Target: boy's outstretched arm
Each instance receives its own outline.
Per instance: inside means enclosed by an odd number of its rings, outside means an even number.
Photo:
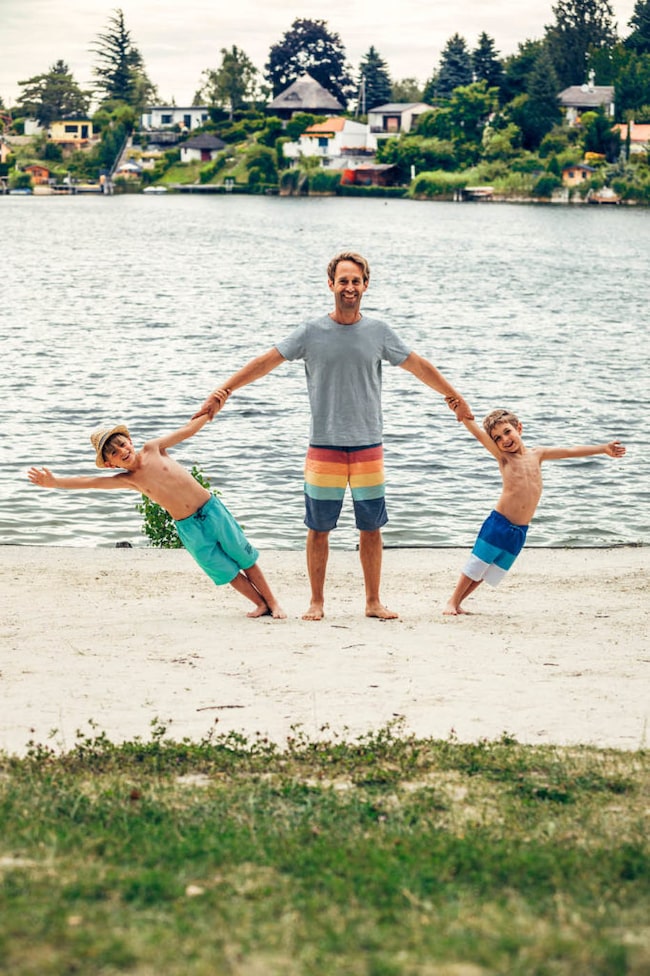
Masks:
[[[180,428],[176,430],[152,439],[147,444],[148,448],[154,446],[161,450],[171,447],[191,437],[195,434],[208,422],[209,418],[207,413],[196,416]]]
[[[473,419],[469,419],[463,416],[459,416],[457,411],[457,417],[474,437],[496,458],[500,459],[500,453],[495,443],[483,428]]]
[[[618,440],[614,440],[607,443],[596,445],[580,445],[565,447],[544,447],[538,448],[541,460],[550,460],[572,458],[590,456],[601,454],[605,454],[611,457],[621,457],[625,455],[626,449]]]
[[[105,490],[131,487],[127,480],[128,476],[126,472],[113,475],[67,476],[62,477],[54,475],[52,471],[46,467],[41,468],[33,467],[28,470],[28,478],[32,483],[41,487],[60,489],[100,489]]]

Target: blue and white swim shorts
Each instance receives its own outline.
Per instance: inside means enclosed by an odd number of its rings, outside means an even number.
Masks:
[[[525,543],[528,526],[515,525],[499,512],[493,510],[482,525],[470,556],[463,570],[463,574],[474,581],[484,580],[493,586],[497,586],[511,567]]]

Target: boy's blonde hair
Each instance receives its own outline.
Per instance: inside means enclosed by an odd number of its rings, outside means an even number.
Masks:
[[[366,259],[356,252],[349,251],[342,252],[337,255],[329,262],[327,270],[328,278],[333,283],[335,279],[336,269],[339,263],[343,261],[350,261],[358,265],[361,270],[364,283],[369,281],[370,272],[369,265]]]
[[[483,427],[486,433],[491,437],[495,426],[502,423],[510,423],[515,426],[519,426],[520,422],[517,416],[511,411],[504,409],[496,409],[489,413],[483,420]]]

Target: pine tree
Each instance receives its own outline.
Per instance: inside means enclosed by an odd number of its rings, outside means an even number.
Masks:
[[[484,32],[479,36],[477,48],[472,52],[471,59],[474,74],[476,82],[485,81],[489,87],[500,87],[503,77],[503,67],[496,51],[493,39]]]
[[[93,68],[93,73],[97,79],[97,85],[106,100],[119,100],[139,109],[155,94],[155,88],[146,75],[143,58],[137,48],[132,44],[130,32],[126,28],[124,15],[122,9],[117,9],[109,19],[109,26],[107,31],[98,35],[96,44],[92,49],[97,56],[98,62]]]
[[[440,66],[436,78],[436,93],[439,98],[448,99],[453,91],[457,87],[471,84],[473,80],[472,60],[465,39],[456,33],[448,41],[441,55]]]
[[[392,86],[387,64],[372,45],[361,61],[359,69],[359,111],[364,115],[374,107],[390,102]]]

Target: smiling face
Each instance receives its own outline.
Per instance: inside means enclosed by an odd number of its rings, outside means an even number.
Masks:
[[[522,424],[513,422],[509,420],[506,420],[501,422],[497,422],[492,428],[490,432],[490,436],[501,452],[509,454],[518,453],[522,448]]]
[[[341,316],[347,320],[351,317],[358,317],[362,297],[368,286],[368,280],[364,278],[363,268],[351,260],[340,260],[334,272],[334,279],[328,279],[329,287],[334,296],[337,317]]]
[[[112,436],[103,447],[102,456],[106,467],[117,468],[123,468],[130,471],[135,465],[136,453],[131,439],[123,434],[119,433]]]

